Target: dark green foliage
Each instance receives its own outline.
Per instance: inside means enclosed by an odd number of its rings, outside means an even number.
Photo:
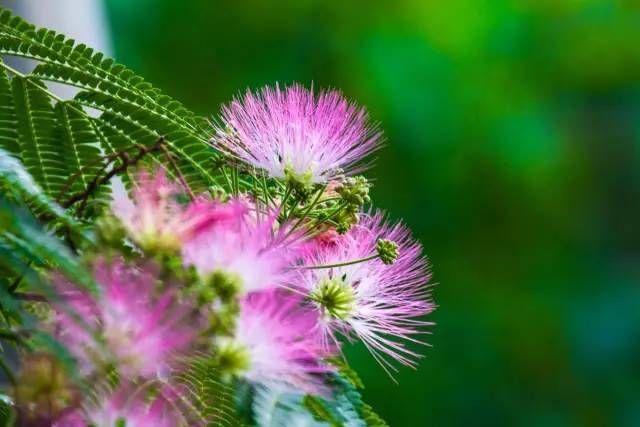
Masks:
[[[372,410],[371,406],[363,402],[360,394],[357,388],[361,388],[362,383],[353,370],[343,363],[341,368],[339,368],[340,374],[330,374],[328,383],[332,386],[333,396],[326,399],[314,396],[306,395],[303,402],[305,407],[311,412],[316,420],[323,421],[328,423],[333,426],[341,426],[348,422],[350,426],[386,427],[387,423]],[[342,375],[342,371],[348,372],[348,377]],[[351,378],[355,378],[356,382],[352,382]]]
[[[173,157],[171,175],[181,174],[194,191],[204,191],[216,184],[214,169],[207,167],[216,154],[208,143],[208,123],[171,98],[165,95],[130,70],[88,47],[47,29],[38,29],[6,10],[0,8],[0,54],[31,58],[39,62],[31,74],[25,76],[0,62],[0,147],[17,156],[49,197],[59,200],[81,193],[104,172],[105,167],[113,167],[113,160],[120,153],[134,154],[142,146],[150,146],[163,137],[167,152],[150,154],[147,163],[167,163],[167,155]],[[77,87],[81,90],[72,101],[61,100],[44,85],[43,80]],[[89,116],[87,107],[103,112],[99,117]],[[99,189],[90,195],[99,199],[107,190]],[[131,171],[126,170],[121,174],[126,182]]]
[[[13,412],[11,406],[4,400],[0,398],[0,427],[7,427],[13,425]]]
[[[0,197],[0,273],[0,310],[2,325],[0,337],[6,341],[10,339],[12,344],[27,349],[38,348],[50,353],[72,370],[72,360],[67,350],[56,341],[46,332],[39,329],[24,296],[28,294],[52,301],[58,297],[44,270],[54,269],[79,285],[95,293],[96,287],[91,275],[66,246],[63,242],[43,229],[26,210]],[[0,356],[0,362],[5,363],[3,352]]]

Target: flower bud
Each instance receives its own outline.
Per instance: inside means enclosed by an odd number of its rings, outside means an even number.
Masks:
[[[388,265],[393,264],[399,255],[399,251],[397,243],[393,241],[385,239],[378,239],[376,243],[376,248],[378,255],[380,259],[383,263]]]

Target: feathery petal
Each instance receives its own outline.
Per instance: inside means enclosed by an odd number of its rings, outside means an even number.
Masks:
[[[55,322],[59,339],[79,361],[81,369],[86,373],[91,372],[97,363],[107,363],[113,357],[121,374],[127,377],[139,377],[151,378],[163,374],[169,369],[174,357],[188,347],[196,335],[190,318],[191,306],[177,301],[172,288],[159,293],[155,290],[155,276],[152,272],[139,270],[125,264],[118,259],[108,263],[100,258],[95,265],[95,277],[101,289],[101,295],[95,298],[63,278],[57,277],[54,282],[61,295]],[[84,325],[66,311],[61,309],[63,305],[71,309]]]
[[[184,245],[182,254],[185,265],[193,265],[202,277],[214,272],[221,272],[239,279],[242,293],[278,286],[289,274],[286,267],[290,264],[293,253],[291,248],[284,244],[285,228],[280,227],[278,231],[274,231],[276,216],[271,214],[260,220],[257,215],[253,215],[247,202],[235,199],[224,204],[219,204],[212,210],[223,212],[218,216],[226,218],[212,224]]]
[[[268,173],[273,177],[284,178],[289,175],[304,182],[315,183],[327,182],[341,173],[353,174],[361,171],[365,168],[356,166],[360,161],[379,147],[381,135],[375,128],[369,125],[366,111],[349,102],[337,90],[323,91],[316,95],[313,90],[298,84],[281,89],[278,84],[273,88],[266,87],[254,94],[248,90],[243,99],[235,99],[221,110],[226,128],[217,128],[214,144],[220,149]]]
[[[322,345],[321,338],[316,328],[317,316],[315,312],[301,307],[301,299],[282,290],[269,290],[250,294],[242,299],[234,344],[243,347],[248,359],[248,367],[244,375],[247,380],[263,384],[276,383],[285,384],[306,392],[317,393],[323,390],[322,380],[319,374],[333,370],[322,362],[322,358],[328,356],[332,350]]]
[[[372,215],[363,215],[359,224],[354,226],[349,232],[328,242],[324,239],[318,244],[307,249],[303,257],[305,267],[338,264],[375,255],[377,239],[387,239],[397,242],[399,249],[399,256],[392,265],[384,264],[380,259],[344,266],[317,269],[307,268],[299,269],[294,283],[306,291],[320,312],[320,323],[329,342],[336,340],[336,333],[361,339],[383,368],[396,370],[384,356],[389,357],[404,365],[415,366],[415,361],[420,355],[406,347],[405,341],[420,342],[414,335],[424,333],[423,327],[432,323],[415,318],[431,313],[434,309],[427,283],[430,277],[427,260],[423,258],[421,245],[411,238],[409,231],[401,224],[390,225],[379,212]]]

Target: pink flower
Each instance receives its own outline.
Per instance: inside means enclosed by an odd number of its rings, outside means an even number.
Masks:
[[[171,251],[178,250],[183,243],[191,238],[201,230],[219,219],[212,211],[211,201],[200,199],[192,202],[187,206],[179,203],[177,198],[183,194],[176,185],[167,179],[166,174],[163,169],[158,169],[153,176],[143,170],[138,175],[137,185],[134,190],[134,200],[130,200],[125,194],[118,195],[114,200],[112,208],[115,216],[120,220],[133,240],[144,249],[150,249]]]
[[[234,340],[219,339],[218,345],[222,354],[233,348],[245,362],[244,370],[241,376],[249,381],[266,385],[279,384],[293,387],[305,392],[316,393],[323,391],[323,384],[319,374],[333,370],[322,363],[322,359],[330,354],[331,349],[323,347],[318,329],[313,329],[317,322],[317,314],[313,311],[303,309],[300,305],[301,299],[282,290],[270,290],[251,294],[241,300],[241,308]]]
[[[397,242],[399,249],[399,256],[392,265],[384,264],[380,259],[332,268],[300,268],[294,283],[305,291],[320,313],[320,325],[324,332],[327,342],[336,342],[336,331],[348,337],[356,336],[361,340],[384,369],[395,369],[386,357],[393,359],[404,365],[415,366],[415,359],[421,356],[407,347],[403,341],[420,342],[414,335],[422,333],[421,327],[432,324],[416,318],[430,313],[435,308],[430,299],[428,282],[430,275],[426,259],[422,257],[420,244],[411,238],[409,231],[401,224],[390,225],[379,212],[372,215],[363,215],[359,223],[346,234],[327,244],[322,241],[303,255],[304,267],[339,264],[375,255],[377,239],[387,239]]]
[[[158,294],[155,289],[156,276],[149,271],[141,271],[116,260],[109,264],[103,260],[98,260],[95,265],[95,278],[101,290],[101,296],[95,297],[59,277],[54,281],[61,295],[61,301],[55,303],[57,309],[56,326],[59,339],[79,361],[82,372],[91,372],[98,364],[115,362],[121,374],[130,378],[138,377],[151,378],[165,374],[169,369],[176,355],[187,349],[195,336],[191,315],[191,308],[188,304],[178,302],[171,288]],[[79,318],[74,318],[65,308],[71,309]]]
[[[273,231],[276,226],[274,214],[265,215],[256,213],[245,201],[233,200],[225,204],[217,204],[214,211],[223,212],[218,216],[226,218],[212,224],[184,245],[182,253],[185,264],[194,266],[203,277],[215,272],[221,272],[239,281],[240,291],[244,293],[277,286],[285,280],[288,274],[287,270],[293,255],[293,248],[285,245],[284,238],[287,228],[280,227],[278,231]]]
[[[278,178],[292,177],[306,183],[325,183],[341,173],[357,173],[365,168],[356,166],[359,161],[379,147],[381,134],[367,124],[367,112],[348,101],[337,91],[321,91],[318,95],[298,84],[282,89],[277,85],[273,88],[266,87],[256,94],[247,91],[243,99],[235,99],[221,111],[227,129],[218,129],[213,143],[220,149]]]
[[[98,396],[99,400],[93,403],[87,402],[82,409],[76,410],[55,423],[53,427],[84,427],[88,425],[96,427],[112,427],[122,425],[128,427],[172,427],[188,425],[182,421],[182,417],[161,393],[150,404],[144,401],[144,393],[138,390],[134,391],[133,386],[121,386],[117,391],[111,394],[102,394]]]

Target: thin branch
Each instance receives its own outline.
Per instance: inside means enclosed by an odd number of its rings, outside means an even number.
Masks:
[[[162,145],[160,147],[168,161],[175,171],[178,179],[183,188],[187,193],[191,199],[191,200],[195,200],[196,196],[195,195],[189,186],[184,176],[180,170],[172,155],[166,146]]]
[[[95,191],[98,187],[107,183],[116,175],[125,172],[129,167],[134,166],[141,161],[144,157],[150,153],[162,150],[164,143],[164,137],[160,137],[154,144],[148,147],[140,146],[138,153],[131,158],[127,152],[120,152],[118,157],[121,161],[120,165],[111,169],[108,173],[101,177],[97,176],[87,187],[83,192],[75,194],[62,204],[63,208],[68,208],[81,200],[82,203],[79,209],[80,213],[84,209],[89,198]]]
[[[39,294],[22,292],[17,292],[12,295],[12,296],[17,299],[25,301],[46,302],[47,302],[47,300],[45,296]]]
[[[120,152],[116,152],[93,160],[87,163],[80,168],[68,178],[64,186],[60,191],[56,199],[56,202],[60,203],[60,200],[68,191],[79,176],[89,168],[96,166],[99,162],[106,161],[101,167],[99,171],[96,175],[100,174],[114,161],[120,156]]]
[[[352,260],[333,264],[316,265],[310,266],[302,266],[296,267],[302,269],[320,269],[335,268],[352,265],[356,264],[370,261],[376,259],[380,255],[376,254],[366,257]]]

